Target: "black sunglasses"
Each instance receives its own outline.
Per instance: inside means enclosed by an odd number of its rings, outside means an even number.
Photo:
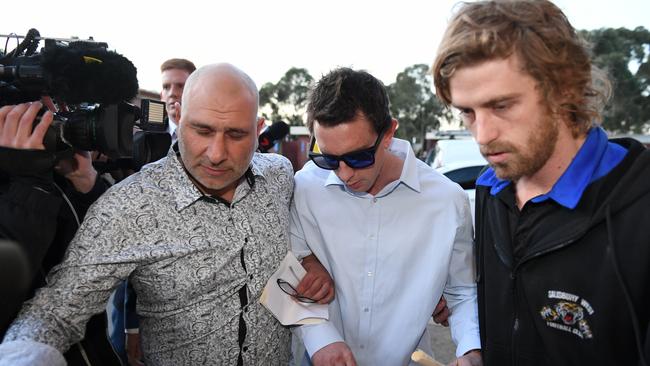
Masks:
[[[339,168],[339,162],[344,161],[349,168],[358,169],[369,167],[375,163],[375,153],[384,135],[384,130],[378,136],[372,147],[340,155],[336,155],[317,153],[310,151],[308,155],[311,160],[320,168],[328,170],[335,170]]]

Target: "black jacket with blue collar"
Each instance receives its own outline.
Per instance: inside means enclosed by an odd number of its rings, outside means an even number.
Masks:
[[[485,365],[647,365],[650,360],[650,153],[639,143],[631,139],[611,140],[629,150],[624,159],[606,175],[588,185],[574,210],[557,205],[550,218],[536,222],[528,234],[524,248],[518,259],[513,256],[510,224],[506,204],[496,196],[490,194],[490,186],[477,186],[476,213],[477,272],[480,330]]]

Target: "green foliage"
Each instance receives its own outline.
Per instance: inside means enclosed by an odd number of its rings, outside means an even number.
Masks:
[[[313,82],[313,78],[306,69],[291,67],[285,74],[276,84],[270,83],[264,84],[260,90],[260,104],[262,112],[262,116],[271,121],[277,121],[282,120],[291,125],[303,125],[303,116],[306,108],[308,92]]]
[[[432,77],[428,66],[424,64],[417,64],[408,67],[397,75],[396,81],[388,86],[388,91],[391,104],[391,114],[399,121],[399,126],[396,136],[412,142],[423,143],[427,131],[437,129],[440,124],[440,119],[444,113],[443,107],[434,95],[432,88]]]
[[[580,31],[581,35],[591,43],[593,47],[594,64],[608,73],[613,85],[613,96],[604,112],[603,127],[612,132],[624,133],[631,132],[638,133],[647,132],[650,128],[650,32],[641,26],[632,30],[621,28],[616,29],[606,28],[589,31]]]

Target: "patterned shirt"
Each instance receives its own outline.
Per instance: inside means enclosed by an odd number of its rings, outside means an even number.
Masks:
[[[102,311],[113,289],[128,276],[137,293],[137,312],[141,320],[142,347],[147,365],[215,364],[236,365],[239,356],[245,365],[272,365],[287,364],[290,351],[290,334],[258,302],[265,283],[288,251],[288,228],[289,206],[293,188],[293,173],[290,163],[283,157],[273,154],[255,154],[248,172],[236,189],[232,203],[228,204],[202,194],[190,180],[174,151],[170,149],[169,155],[113,187],[94,204],[70,245],[63,262],[50,273],[47,286],[26,304],[4,340],[32,340],[48,344],[62,351],[83,337],[84,325],[91,315]]]

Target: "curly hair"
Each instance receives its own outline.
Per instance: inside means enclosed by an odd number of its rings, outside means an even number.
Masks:
[[[519,58],[524,72],[534,78],[550,112],[566,121],[575,136],[583,134],[595,123],[600,122],[602,108],[609,98],[611,87],[605,74],[592,65],[589,46],[579,35],[559,8],[548,0],[495,0],[470,3],[462,3],[450,22],[441,42],[432,69],[437,96],[447,105],[451,104],[450,80],[457,69],[478,64],[486,60],[504,59],[514,55]]]

